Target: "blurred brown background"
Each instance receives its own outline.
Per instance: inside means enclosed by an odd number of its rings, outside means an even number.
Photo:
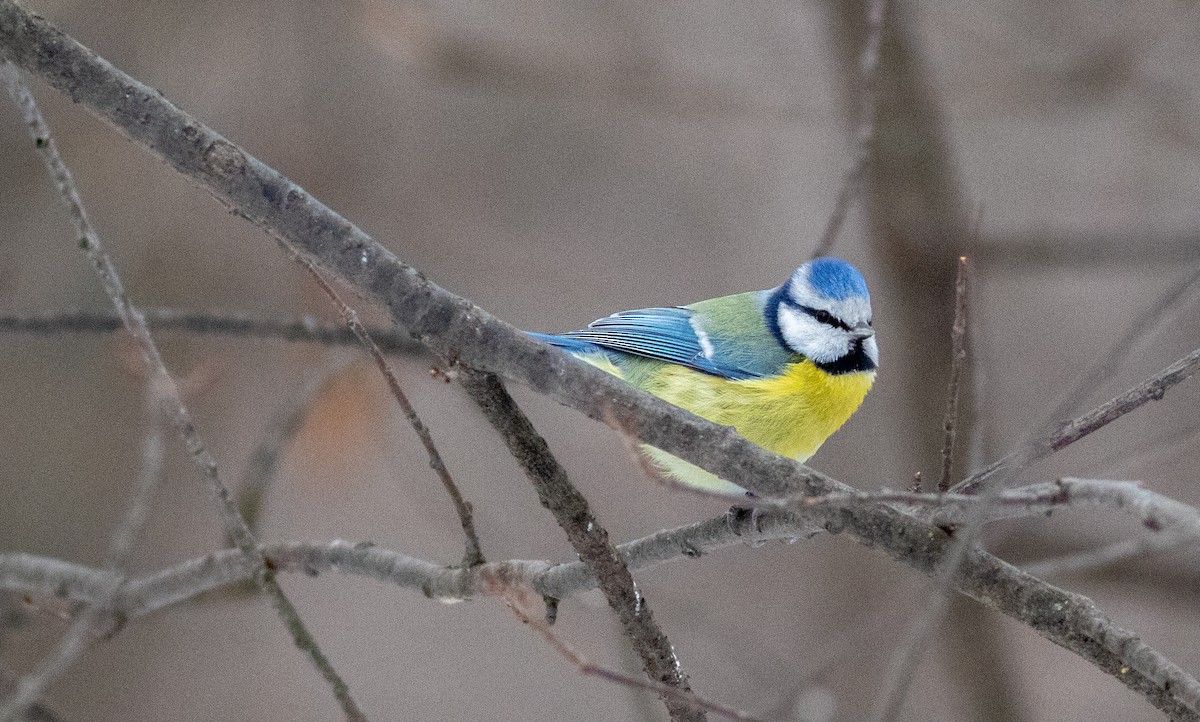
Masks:
[[[851,2],[295,2],[38,2],[29,6],[314,193],[439,283],[524,328],[563,331],[620,308],[679,303],[776,284],[812,253],[850,160],[863,10]],[[1185,2],[895,2],[882,57],[878,159],[868,200],[853,210],[835,252],[861,267],[872,286],[884,365],[865,406],[812,463],[859,488],[902,487],[917,469],[935,479],[948,356],[954,258],[972,259],[973,432],[959,451],[964,471],[996,458],[1044,420],[1083,369],[1200,261],[1200,13]],[[857,720],[870,709],[891,653],[915,617],[928,580],[843,537],[733,550],[641,573],[640,583],[700,694],[736,707],[803,720]],[[330,574],[283,581],[371,719],[664,720],[654,696],[583,677],[496,602],[446,606],[360,578]],[[21,550],[97,564],[140,464],[141,386],[118,336],[0,336],[0,551]],[[99,230],[136,301],[145,305],[334,319],[326,300],[269,239],[65,99],[34,84]],[[335,701],[262,599],[215,599],[157,614],[93,648],[48,697],[67,720],[336,719]],[[261,534],[268,540],[364,539],[427,559],[456,564],[462,545],[451,507],[375,371],[359,359],[318,400],[270,492]],[[904,720],[1159,720],[1160,715],[1116,681],[996,613],[959,601],[918,669]],[[358,356],[347,350],[165,333],[159,338],[173,371],[195,380],[190,406],[230,480],[237,479],[272,415],[315,374]],[[107,307],[13,108],[0,102],[0,306],[5,312]],[[475,512],[488,558],[574,558],[562,535],[493,434],[457,388],[429,379],[427,358],[396,362]],[[721,513],[722,508],[649,483],[611,431],[519,388],[517,392],[618,541]],[[1196,505],[1200,387],[1194,381],[1025,475],[1031,481],[1063,475],[1142,479],[1155,489]],[[1083,593],[1192,673],[1200,671],[1197,555],[1178,553],[1054,581]],[[173,443],[168,475],[135,558],[142,571],[205,554],[222,542],[205,484]],[[1115,513],[1074,514],[991,529],[989,547],[1015,561],[1040,559],[1140,533]],[[1080,408],[1124,389],[1194,348],[1200,335],[1197,292],[1188,292]],[[638,666],[599,596],[565,601],[557,631],[592,661],[630,672]],[[0,648],[5,666],[26,671],[63,630],[64,621],[37,611]],[[979,237],[966,233],[976,205],[983,207]]]

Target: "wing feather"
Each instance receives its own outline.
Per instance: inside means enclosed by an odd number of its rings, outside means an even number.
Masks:
[[[693,311],[682,307],[668,308],[649,308],[621,312],[592,322],[587,328],[558,336],[534,334],[539,339],[574,353],[581,352],[581,343],[594,345],[601,348],[677,364],[710,374],[732,379],[758,378],[762,375],[735,365],[720,362],[710,357],[712,346],[702,341],[692,323]]]

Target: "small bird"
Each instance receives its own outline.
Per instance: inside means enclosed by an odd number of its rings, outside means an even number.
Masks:
[[[729,295],[684,306],[623,311],[592,322],[586,329],[560,335],[531,334],[648,392],[712,422],[734,427],[741,436],[775,453],[804,463],[858,409],[875,380],[878,357],[868,290],[863,276],[849,262],[824,256],[801,265],[783,285],[771,289]],[[656,468],[686,485],[726,493],[741,493],[745,490],[677,457],[644,444],[642,450]]]

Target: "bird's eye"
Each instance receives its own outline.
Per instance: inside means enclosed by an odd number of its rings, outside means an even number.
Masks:
[[[833,326],[837,325],[836,319],[828,311],[822,310],[816,310],[813,314],[814,319],[821,323]]]

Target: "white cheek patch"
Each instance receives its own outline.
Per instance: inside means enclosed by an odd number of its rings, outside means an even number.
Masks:
[[[821,323],[804,313],[780,304],[778,317],[780,332],[790,349],[820,363],[831,363],[844,356],[850,351],[851,341],[845,332]]]

